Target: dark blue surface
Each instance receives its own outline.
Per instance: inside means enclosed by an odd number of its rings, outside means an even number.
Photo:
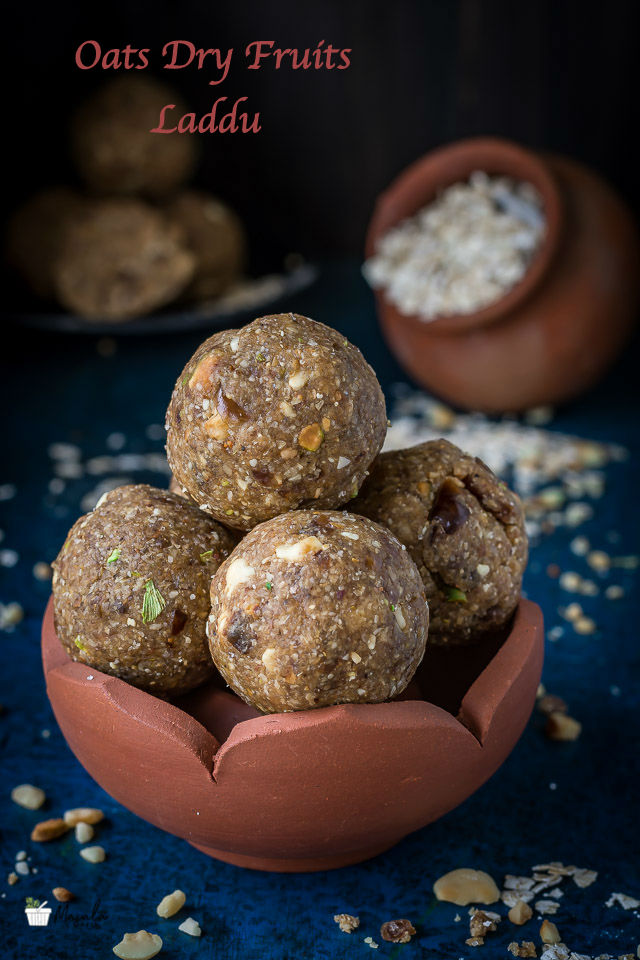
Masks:
[[[4,411],[13,410],[5,426],[0,484],[15,483],[18,495],[0,505],[1,549],[16,549],[21,557],[16,567],[0,570],[0,602],[19,601],[26,618],[12,633],[0,633],[2,659],[0,682],[2,762],[0,912],[2,956],[24,960],[108,957],[124,932],[145,928],[162,935],[165,945],[160,956],[307,960],[371,956],[363,937],[371,936],[380,943],[378,954],[390,957],[472,957],[465,909],[435,902],[430,888],[438,875],[461,864],[486,869],[501,883],[504,873],[528,874],[532,865],[556,859],[599,871],[597,883],[582,891],[568,880],[555,922],[569,948],[588,955],[634,953],[640,940],[640,921],[634,912],[604,905],[613,890],[640,897],[639,845],[640,675],[635,574],[621,571],[604,580],[625,586],[624,599],[578,598],[600,628],[594,636],[579,636],[568,629],[557,643],[547,643],[544,680],[549,690],[564,697],[585,728],[577,743],[551,743],[543,736],[541,717],[534,717],[515,751],[492,780],[460,808],[374,861],[335,872],[297,876],[253,873],[216,862],[135,817],[108,797],[77,764],[56,726],[45,693],[39,657],[39,628],[50,585],[32,577],[33,563],[53,559],[79,509],[80,497],[101,478],[69,481],[65,494],[54,498],[46,489],[52,474],[47,448],[53,440],[79,443],[85,456],[104,454],[106,436],[117,430],[127,435],[126,452],[163,449],[144,435],[148,424],[161,423],[174,379],[198,342],[198,336],[121,340],[114,357],[99,356],[95,341],[23,333],[6,352],[3,375]],[[339,328],[362,348],[386,389],[402,377],[377,333],[372,300],[354,266],[331,267],[317,287],[298,297],[289,306]],[[558,414],[552,428],[638,448],[637,366],[630,352],[601,387]],[[607,493],[596,505],[596,516],[580,528],[596,545],[620,555],[637,551],[637,480],[632,461],[607,467]],[[108,814],[95,839],[106,847],[109,859],[97,867],[81,860],[73,836],[48,844],[33,844],[28,840],[33,823],[76,805],[96,805]],[[556,609],[569,598],[545,572],[549,562],[587,574],[585,562],[568,551],[572,532],[558,531],[534,548],[524,587],[543,606],[547,629],[561,622]],[[516,929],[506,920],[479,953],[480,958],[507,957],[506,946],[512,939],[537,939],[538,921]],[[411,944],[396,946],[380,941],[379,924],[394,917],[410,917],[420,932]],[[41,785],[49,798],[44,812],[24,811],[9,800],[10,788],[25,781]],[[47,900],[55,910],[48,928],[28,928],[23,911],[26,896]],[[161,897],[178,886],[187,892],[187,907],[172,920],[158,920],[154,910]],[[10,887],[5,881],[18,850],[26,849],[37,872]],[[361,929],[348,937],[331,920],[336,911],[359,914]],[[203,937],[196,941],[177,931],[178,923],[188,915],[202,923]],[[50,889],[62,884],[79,895],[69,907],[55,904]],[[128,475],[161,484],[158,474]],[[621,534],[615,548],[606,539],[610,530]]]

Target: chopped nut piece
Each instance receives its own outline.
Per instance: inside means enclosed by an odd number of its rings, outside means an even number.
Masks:
[[[240,584],[249,581],[255,572],[254,568],[248,564],[242,557],[238,557],[231,562],[227,570],[225,581],[227,590],[231,591]]]
[[[546,736],[550,739],[557,741],[574,741],[578,739],[581,733],[582,727],[581,723],[573,718],[563,713],[555,712],[549,715],[545,729]]]
[[[500,894],[495,882],[487,873],[469,868],[459,868],[444,875],[436,881],[433,888],[437,899],[465,906],[471,903],[491,904],[497,902],[500,898]]]
[[[309,536],[295,543],[277,546],[275,550],[276,556],[280,559],[291,561],[296,561],[305,559],[308,555],[317,553],[324,550],[324,546],[318,538],[314,536]]]
[[[183,907],[187,897],[183,891],[176,889],[172,893],[165,896],[155,910],[159,916],[165,918],[169,918],[179,911]]]
[[[204,389],[207,385],[207,383],[212,384],[214,371],[219,364],[221,359],[220,355],[216,353],[212,353],[207,355],[199,362],[189,380],[188,385],[191,390],[197,387]]]
[[[80,843],[87,843],[94,837],[94,830],[93,826],[81,820],[75,827],[75,838]]]
[[[125,933],[121,942],[113,947],[114,954],[122,960],[149,960],[160,952],[163,944],[162,940],[158,935],[149,933],[145,930],[141,930],[136,933]]]
[[[178,930],[193,937],[200,937],[202,932],[201,928],[198,922],[189,916],[178,926]]]
[[[497,925],[501,919],[500,915],[492,912],[486,912],[472,908],[470,911],[470,933],[471,937],[485,937],[490,932],[496,931]]]
[[[53,888],[52,893],[56,900],[63,903],[72,901],[76,899],[75,894],[70,891],[64,887],[61,886]]]
[[[40,808],[45,802],[46,796],[43,790],[30,784],[23,784],[14,788],[11,792],[11,799],[17,804],[26,809],[35,810]]]
[[[290,387],[294,390],[299,390],[306,384],[310,376],[309,372],[302,369],[300,369],[290,377],[288,381]]]
[[[82,848],[79,852],[81,857],[91,863],[96,864],[104,861],[107,856],[103,847],[99,845]]]
[[[545,919],[541,925],[539,934],[543,943],[550,944],[561,943],[561,938],[557,926],[552,922]]]
[[[217,410],[204,422],[203,427],[205,431],[212,439],[221,441],[227,437],[229,430],[229,424],[227,420],[223,418]]]
[[[298,435],[298,444],[305,449],[311,452],[317,451],[321,445],[324,439],[324,432],[318,423],[313,423],[303,428]]]
[[[411,922],[407,919],[397,919],[399,920],[388,921],[382,924],[380,931],[382,939],[389,942],[398,943],[408,943],[416,933],[416,930]]]
[[[104,819],[104,815],[103,811],[97,808],[74,808],[64,812],[64,820],[67,825],[74,827],[81,822],[94,825],[100,822]]]
[[[563,699],[557,696],[550,694],[545,694],[538,699],[537,704],[538,711],[548,716],[549,715],[555,713],[567,713],[568,708],[567,705]]]
[[[12,871],[7,875],[7,883],[12,886],[18,882],[19,878],[16,872]]]
[[[62,818],[53,818],[36,824],[31,833],[31,840],[37,842],[46,842],[58,838],[64,834],[70,829],[68,825]]]
[[[354,930],[358,928],[360,923],[359,917],[354,916],[344,913],[340,914],[334,915],[334,920],[338,925],[341,931],[349,934]]]
[[[513,954],[514,957],[536,957],[537,955],[534,943],[530,941],[523,941],[519,946],[517,942],[510,943],[508,947],[508,951]]]
[[[522,925],[528,921],[532,916],[533,912],[530,906],[522,900],[520,898],[508,912],[508,917],[511,922],[516,925]]]

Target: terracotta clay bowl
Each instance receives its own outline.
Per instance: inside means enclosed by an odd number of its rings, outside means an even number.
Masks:
[[[391,228],[435,199],[441,190],[479,170],[532,183],[542,196],[546,219],[546,235],[522,280],[500,299],[476,313],[438,318],[428,322],[401,313],[380,291],[376,293],[378,315],[385,338],[402,366],[420,383],[455,405],[487,412],[517,411],[541,404],[558,403],[575,396],[596,382],[615,359],[638,317],[640,301],[640,242],[633,218],[609,185],[584,166],[562,157],[532,152],[508,141],[489,137],[461,141],[431,152],[406,169],[378,199],[366,238],[366,257],[372,256],[380,239]]]
[[[55,634],[51,601],[43,618],[42,645],[47,691],[57,720],[71,750],[93,778],[120,803],[158,827],[183,838],[207,854],[236,865],[272,871],[312,871],[350,865],[376,855],[458,805],[494,773],[514,747],[532,711],[542,666],[544,636],[541,610],[535,604],[523,599],[505,636],[459,651],[430,648],[404,699],[377,705],[344,705],[290,714],[262,715],[213,682],[171,704],[70,659]]]

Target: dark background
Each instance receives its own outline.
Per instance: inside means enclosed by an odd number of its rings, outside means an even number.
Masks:
[[[238,208],[248,225],[256,261],[295,249],[307,255],[361,254],[365,229],[376,195],[406,164],[438,144],[464,136],[490,133],[511,137],[530,146],[569,153],[604,174],[638,211],[640,204],[636,153],[629,144],[635,125],[637,37],[632,18],[637,4],[621,0],[593,3],[577,0],[514,2],[510,0],[275,0],[155,0],[57,4],[40,2],[15,4],[10,15],[14,26],[5,26],[3,107],[10,185],[3,202],[9,207],[38,186],[71,179],[72,173],[65,151],[68,114],[89,90],[116,71],[79,71],[74,62],[75,49],[83,40],[97,39],[103,47],[151,47],[151,68],[160,66],[162,45],[172,39],[188,39],[203,47],[236,48],[230,75],[224,85],[209,86],[207,70],[158,71],[178,87],[198,114],[208,111],[217,96],[249,96],[249,109],[260,111],[264,130],[258,135],[203,135],[204,155],[197,180]],[[342,71],[276,71],[269,63],[259,71],[247,71],[242,52],[255,39],[273,39],[279,47],[314,47],[319,40],[352,49],[352,67]]]

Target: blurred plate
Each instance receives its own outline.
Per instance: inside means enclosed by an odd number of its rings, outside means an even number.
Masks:
[[[254,317],[307,288],[316,281],[319,272],[317,266],[310,264],[302,264],[285,273],[269,275],[245,281],[241,285],[222,297],[211,301],[167,307],[164,311],[122,322],[88,321],[77,315],[57,312],[36,312],[14,313],[13,317],[17,322],[33,328],[66,333],[78,333],[94,335],[131,335],[173,333],[215,326],[231,326],[249,316]]]

